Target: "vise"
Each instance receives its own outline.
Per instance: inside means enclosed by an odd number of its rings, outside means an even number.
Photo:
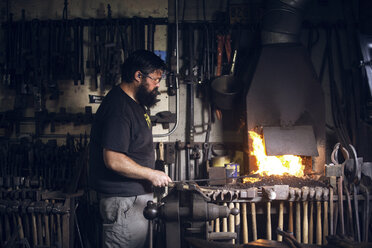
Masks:
[[[239,210],[236,208],[229,209],[227,206],[210,203],[211,199],[201,191],[197,184],[175,183],[173,188],[169,191],[168,195],[162,199],[160,203],[154,203],[150,200],[147,206],[144,210],[144,215],[147,219],[152,220],[158,217],[160,219],[163,229],[161,233],[166,233],[162,247],[171,248],[175,248],[188,247],[186,243],[185,238],[191,237],[209,240],[230,240],[236,238],[236,233],[226,232],[213,233],[209,222],[218,218],[227,218],[230,214],[235,215],[239,214]]]

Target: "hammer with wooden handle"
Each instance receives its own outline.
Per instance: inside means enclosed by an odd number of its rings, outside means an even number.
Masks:
[[[323,191],[323,196],[324,204],[323,202],[324,207],[323,228],[323,244],[327,244],[327,242],[326,238],[328,235],[328,206],[329,190],[328,188],[324,188]]]
[[[339,205],[338,203],[339,209],[339,215],[341,226],[341,234],[344,235],[345,235],[344,219],[343,202],[343,178],[344,177],[340,176],[337,187],[338,189],[338,199]]]
[[[248,242],[248,228],[247,211],[247,203],[243,202],[245,203],[242,203],[242,221],[243,237],[243,244],[249,243]]]
[[[263,187],[263,194],[264,196],[267,200],[267,219],[266,232],[267,230],[266,236],[267,234],[266,239],[268,240],[272,240],[272,236],[271,217],[271,201],[275,199],[276,199],[276,193],[273,188],[269,187]]]
[[[322,243],[322,232],[321,215],[321,202],[323,190],[321,187],[316,187],[315,190],[315,195],[317,206],[317,217],[316,234],[316,243],[317,245],[321,245]]]
[[[226,217],[222,219],[222,232],[228,232],[228,222]],[[227,203],[223,203],[223,205],[227,207]]]
[[[309,189],[309,202],[310,206],[309,223],[309,244],[313,244],[314,238],[314,221],[313,217],[314,211],[314,205],[313,201],[315,197],[315,188],[311,187]]]
[[[301,210],[301,205],[300,201],[301,197],[301,189],[297,188],[295,188],[296,196],[296,230],[296,238],[299,243],[301,243]]]
[[[255,202],[251,202],[251,208],[252,224],[252,232],[253,238],[252,236],[253,241],[256,241],[257,239],[257,230],[256,213],[256,209]]]
[[[333,226],[334,216],[333,215],[334,211],[333,213],[334,208],[333,201],[333,189],[331,186],[329,190],[330,192],[329,202],[330,212],[329,218],[330,220],[330,226],[329,224],[330,230],[330,235],[333,236],[334,234],[333,230]]]
[[[293,233],[293,202],[295,199],[295,189],[293,188],[289,188],[289,200],[288,198],[289,204],[289,213],[288,228],[289,232],[291,232]]]
[[[285,202],[281,201],[279,203],[279,207],[278,224],[278,229],[279,227],[282,231],[283,229],[283,223],[284,207],[284,203]],[[277,241],[282,241],[283,237],[278,232],[277,237]]]
[[[231,214],[228,217],[228,231],[232,233],[235,233],[235,216]],[[234,203],[230,202],[228,206],[230,210],[234,208]],[[235,239],[232,239],[232,243],[235,244]]]
[[[240,208],[240,203],[236,202],[238,203],[235,203],[235,208],[239,210],[239,212],[236,216],[235,214],[235,231],[237,235],[236,243],[239,244],[240,244],[240,225],[241,221]]]
[[[304,244],[308,244],[308,207],[308,203],[309,187],[305,186],[303,187],[302,188],[302,192],[303,210],[303,242]]]

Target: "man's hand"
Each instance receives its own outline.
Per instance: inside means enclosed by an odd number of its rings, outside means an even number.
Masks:
[[[149,174],[149,178],[148,179],[152,184],[153,186],[158,187],[163,187],[167,186],[169,182],[172,182],[171,178],[164,173],[164,172],[157,170],[153,170],[152,173]]]

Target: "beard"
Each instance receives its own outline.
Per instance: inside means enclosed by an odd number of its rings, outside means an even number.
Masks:
[[[149,108],[155,106],[158,101],[157,97],[160,93],[158,92],[158,88],[154,88],[152,91],[148,91],[148,82],[147,84],[146,80],[142,80],[142,81],[137,90],[136,94],[136,98],[140,104],[141,104]]]

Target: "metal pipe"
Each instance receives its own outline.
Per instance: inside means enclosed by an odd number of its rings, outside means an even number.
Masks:
[[[179,124],[179,114],[180,104],[179,106],[180,99],[179,80],[179,30],[178,21],[179,23],[178,16],[178,0],[175,0],[175,12],[176,32],[176,122],[172,129],[167,133],[161,134],[154,134],[153,136],[154,138],[161,137],[165,137],[169,136],[175,132]]]

